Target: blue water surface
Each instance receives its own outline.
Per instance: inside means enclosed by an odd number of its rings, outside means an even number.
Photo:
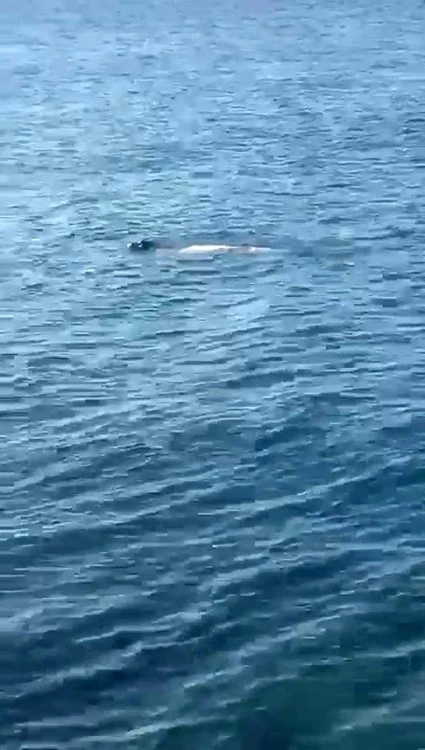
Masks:
[[[0,743],[2,750],[414,750],[425,748],[425,327],[425,5],[417,0],[298,0],[162,0],[0,0],[0,483]],[[175,254],[130,254],[126,243],[144,236],[162,237],[184,245],[193,242],[257,243],[270,249],[264,254],[185,258]]]

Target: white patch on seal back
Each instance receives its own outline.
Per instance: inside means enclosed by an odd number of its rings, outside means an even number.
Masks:
[[[211,244],[199,245],[195,244],[181,248],[179,252],[183,254],[209,254],[230,252],[241,253],[253,253],[264,252],[265,248],[254,246],[235,246]]]

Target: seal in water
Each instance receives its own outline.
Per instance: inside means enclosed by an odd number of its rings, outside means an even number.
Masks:
[[[208,244],[191,245],[178,248],[177,252],[181,254],[211,254],[231,252],[240,253],[256,253],[264,251],[265,248],[246,244],[242,244],[239,246],[234,246],[223,244]],[[170,245],[160,244],[153,240],[149,239],[141,239],[143,240],[130,242],[127,246],[131,251],[138,251],[143,252],[169,250],[174,249]]]

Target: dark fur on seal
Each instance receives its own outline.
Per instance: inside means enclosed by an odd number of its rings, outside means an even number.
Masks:
[[[147,239],[142,239],[142,240],[128,243],[128,248],[133,251],[142,251],[142,252],[154,250],[158,247],[155,241]]]

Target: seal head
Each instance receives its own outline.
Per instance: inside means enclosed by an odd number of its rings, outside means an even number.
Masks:
[[[138,251],[143,252],[155,250],[157,246],[153,240],[147,239],[142,239],[142,240],[128,243],[128,248],[132,251]]]

